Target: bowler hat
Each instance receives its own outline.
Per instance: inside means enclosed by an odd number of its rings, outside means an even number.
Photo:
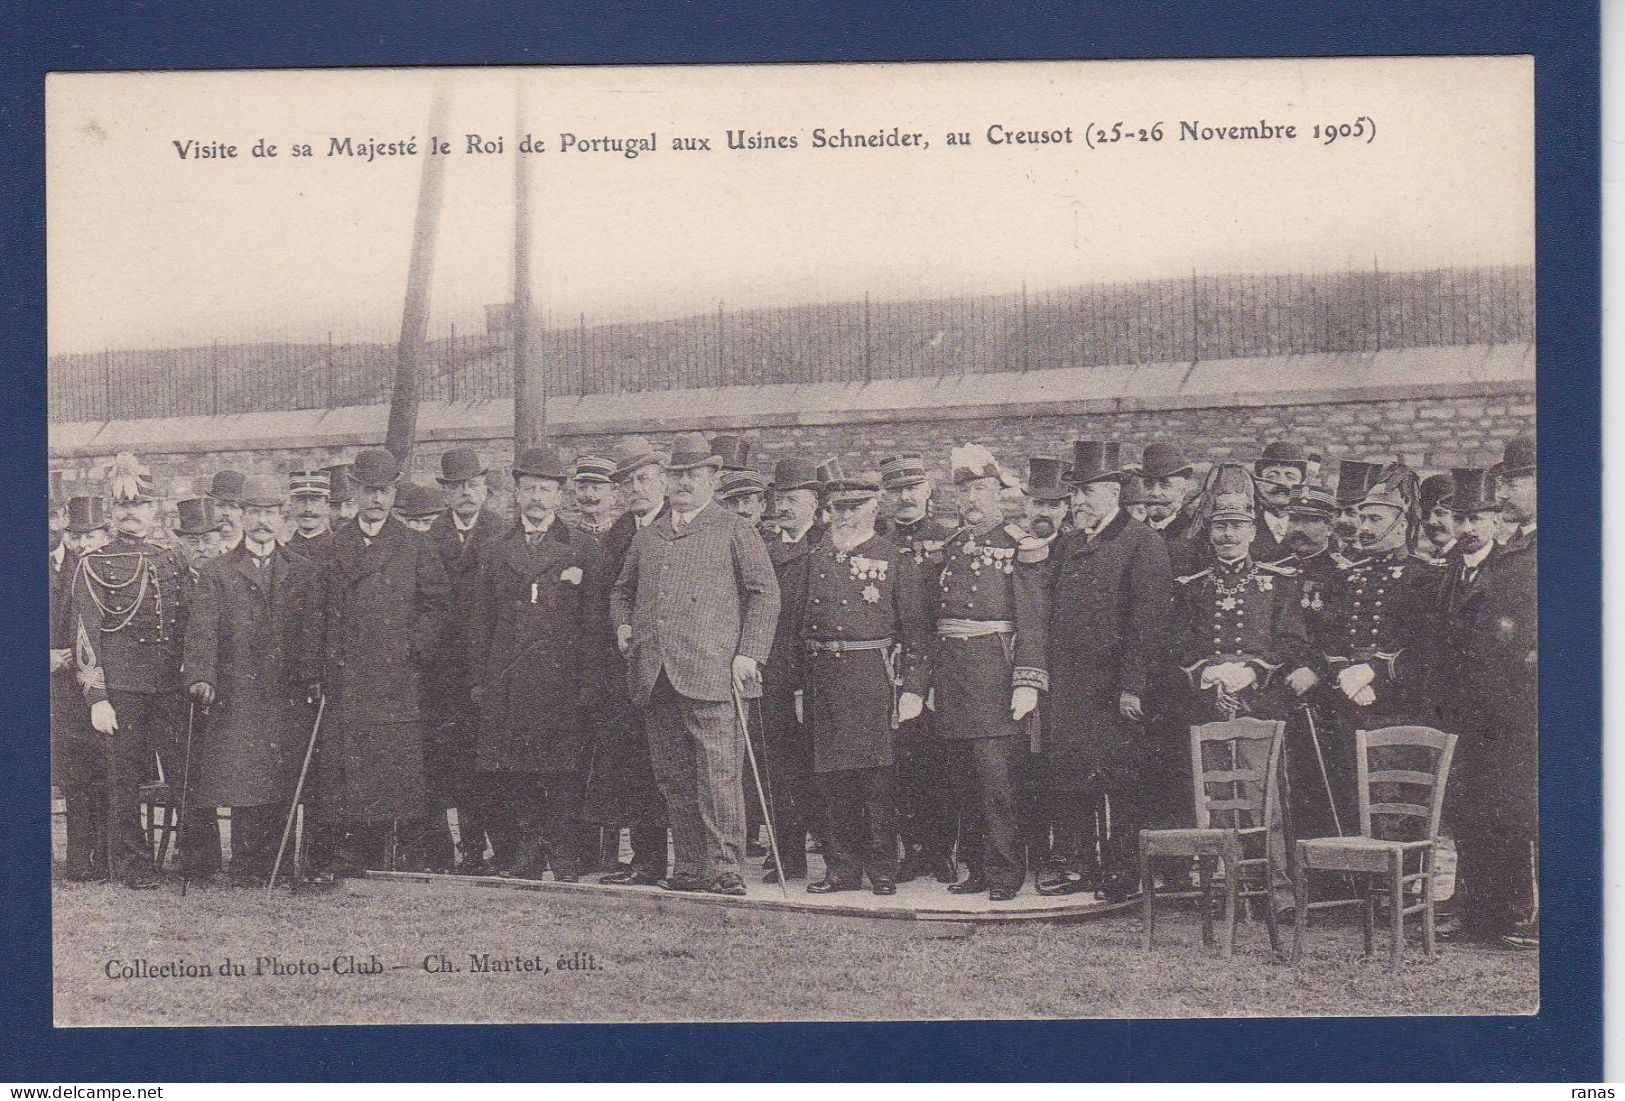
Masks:
[[[827,490],[832,484],[842,481],[845,477],[839,457],[833,456],[817,464],[815,473],[818,489]]]
[[[213,477],[205,494],[219,503],[238,504],[246,478],[243,473],[235,470],[228,469],[217,472]]]
[[[1429,515],[1437,506],[1449,504],[1449,499],[1454,489],[1453,474],[1435,473],[1423,479],[1420,486],[1420,510],[1423,516]]]
[[[213,499],[205,496],[184,499],[177,502],[177,521],[172,531],[179,535],[201,535],[218,530],[222,522],[215,512]]]
[[[452,485],[468,481],[485,475],[487,471],[477,452],[468,448],[454,448],[441,455],[441,472],[435,479],[440,485]]]
[[[915,453],[908,453],[884,459],[881,465],[881,483],[883,489],[898,489],[927,482],[929,477],[923,456]]]
[[[237,503],[244,507],[279,507],[285,502],[280,479],[273,475],[265,474],[258,474],[246,478],[238,496]]]
[[[547,446],[528,448],[513,465],[513,475],[516,479],[522,476],[529,476],[556,480],[562,482],[568,480],[569,473],[560,455],[554,448]]]
[[[1116,442],[1080,440],[1073,443],[1073,456],[1069,478],[1074,485],[1083,485],[1099,481],[1119,479],[1122,473],[1121,444]]]
[[[713,437],[710,446],[711,453],[719,458],[723,470],[742,470],[749,466],[750,444],[748,440],[736,435],[723,434]]]
[[[1027,494],[1036,500],[1052,502],[1067,499],[1071,495],[1073,486],[1067,481],[1071,466],[1067,460],[1053,457],[1036,456],[1029,458]]]
[[[722,459],[713,453],[709,444],[700,432],[685,432],[677,435],[671,454],[665,464],[668,470],[680,472],[704,466],[719,468],[723,465]]]
[[[1144,448],[1140,464],[1140,473],[1142,478],[1148,481],[1179,475],[1191,476],[1193,468],[1178,448],[1173,445],[1159,442],[1153,442]]]
[[[396,483],[401,473],[399,464],[392,452],[379,448],[369,448],[358,453],[349,471],[349,476],[356,484],[369,489],[384,489]]]
[[[1362,499],[1382,468],[1378,464],[1360,460],[1342,459],[1339,464],[1334,498],[1339,506],[1351,506]]]
[[[778,461],[775,466],[772,482],[773,490],[781,493],[799,489],[816,490],[818,486],[818,465],[811,460],[798,456],[792,456]]]
[[[331,476],[327,470],[297,470],[289,473],[289,496],[294,497],[320,497],[327,498],[331,496]]]
[[[598,456],[584,455],[576,458],[573,468],[572,477],[574,481],[605,483],[612,481],[616,466],[614,460]]]
[[[109,522],[106,499],[99,495],[93,496],[76,496],[69,499],[67,503],[68,518],[66,528],[68,532],[85,533],[109,527]]]
[[[395,511],[404,519],[419,519],[433,517],[443,511],[446,506],[444,492],[437,487],[408,481],[400,487],[394,506]]]
[[[1452,491],[1446,499],[1451,511],[1459,515],[1466,515],[1477,512],[1502,509],[1503,505],[1496,497],[1494,481],[1487,470],[1476,468],[1454,468],[1451,473]]]
[[[717,495],[719,499],[726,501],[750,494],[765,494],[768,484],[768,479],[763,473],[751,469],[724,470],[720,478]]]
[[[1294,466],[1302,473],[1307,473],[1308,457],[1303,448],[1295,443],[1284,441],[1275,441],[1266,445],[1253,467],[1254,475],[1258,477],[1267,466]]]
[[[1536,466],[1536,444],[1533,436],[1521,433],[1506,442],[1502,461],[1491,468],[1490,473],[1496,477],[1507,478],[1534,473]]]
[[[626,479],[637,470],[650,465],[659,466],[664,463],[665,457],[653,447],[644,436],[630,436],[620,441],[614,449],[613,456],[615,461],[614,480],[621,481]]]
[[[329,465],[326,469],[329,479],[329,500],[331,505],[341,505],[349,501],[352,497],[350,476],[352,465],[351,463]]]
[[[1293,486],[1285,510],[1288,515],[1298,514],[1329,519],[1338,511],[1338,501],[1322,487],[1310,485]]]

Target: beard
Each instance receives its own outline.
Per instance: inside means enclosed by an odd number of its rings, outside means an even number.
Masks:
[[[1057,529],[1057,522],[1047,514],[1041,514],[1033,517],[1029,525],[1030,534],[1046,539],[1054,535]]]

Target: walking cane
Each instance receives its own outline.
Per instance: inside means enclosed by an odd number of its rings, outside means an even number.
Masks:
[[[744,741],[748,760],[763,813],[775,866],[776,875],[784,898],[789,899],[782,859],[779,853],[776,830],[771,815],[749,731],[744,705],[737,684],[731,687],[736,716]]]
[[[188,719],[183,761],[183,778],[180,804],[175,825],[176,835],[181,853],[181,897],[185,897],[188,886],[191,855],[187,848],[184,830],[186,824],[189,795],[189,777],[196,713],[196,700],[188,699]]]
[[[1329,778],[1311,707],[1306,703],[1299,705],[1307,722],[1320,773],[1327,796],[1334,826],[1339,836],[1344,836],[1343,830]]]
[[[318,709],[310,736],[277,853],[267,887],[267,899],[271,898],[290,835],[292,830],[313,755],[325,708],[325,693],[318,696]]]

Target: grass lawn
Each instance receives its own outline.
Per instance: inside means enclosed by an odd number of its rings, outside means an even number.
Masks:
[[[1427,961],[1414,934],[1403,974],[1389,975],[1381,939],[1377,958],[1363,960],[1357,920],[1332,916],[1311,928],[1304,974],[1271,961],[1263,925],[1243,925],[1232,961],[1202,948],[1194,913],[1166,914],[1154,953],[1141,952],[1137,916],[1121,915],[1070,924],[972,926],[637,904],[523,891],[436,884],[350,881],[333,894],[296,896],[210,887],[133,892],[109,885],[58,883],[54,889],[55,1013],[58,1025],[465,1023],[667,1021],[1530,1013],[1538,1007],[1538,956],[1449,946]],[[226,956],[249,972],[240,978],[109,978],[108,961],[218,965]],[[475,972],[470,953],[538,961],[544,970]],[[314,975],[254,973],[257,956],[327,967]],[[364,971],[376,956],[379,973],[335,974],[333,958],[353,956]],[[422,967],[425,957],[442,953],[457,971],[433,975]],[[559,969],[561,957],[582,967]]]

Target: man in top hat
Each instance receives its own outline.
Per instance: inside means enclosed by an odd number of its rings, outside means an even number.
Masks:
[[[1338,511],[1333,521],[1333,553],[1346,561],[1355,556],[1358,521],[1358,506],[1382,469],[1380,464],[1357,460],[1339,460],[1335,494]]]
[[[221,522],[221,551],[226,551],[234,548],[242,537],[240,496],[246,477],[241,471],[228,469],[219,471],[212,477],[205,495],[214,501],[216,512]]]
[[[1041,561],[1028,561],[1019,551],[1026,532],[1002,522],[1000,496],[1004,478],[992,453],[978,443],[953,448],[950,457],[962,526],[945,544],[935,594],[934,625],[938,640],[933,672],[936,734],[949,743],[954,786],[965,812],[961,841],[967,852],[968,878],[947,888],[962,895],[985,892],[996,902],[1014,898],[1026,875],[1020,834],[1023,800],[1021,788],[1029,742],[1026,721],[1038,705],[1038,692],[1047,688],[1045,571]]]
[[[579,530],[600,540],[604,539],[617,517],[614,501],[615,492],[613,480],[616,464],[612,458],[584,454],[575,460],[570,485],[575,509],[574,524]]]
[[[443,492],[435,487],[413,482],[400,484],[392,511],[393,516],[411,530],[426,535],[432,530],[435,521],[446,509],[446,500]]]
[[[1070,478],[1071,461],[1058,458],[1034,456],[1028,460],[1029,474],[1026,486],[1026,511],[1024,526],[1030,539],[1046,546],[1051,545],[1062,532],[1070,527],[1070,504],[1072,489]]]
[[[353,492],[353,483],[350,474],[354,464],[346,463],[330,465],[326,469],[329,479],[330,493],[329,497],[330,521],[330,529],[336,531],[347,521],[353,519],[356,513],[356,504]]]
[[[445,570],[430,538],[410,529],[391,515],[400,476],[398,460],[385,449],[366,449],[357,455],[351,473],[357,505],[356,517],[336,530],[324,571],[325,657],[323,682],[328,701],[318,753],[317,785],[313,805],[323,824],[323,844],[312,848],[312,870],[351,874],[384,861],[392,823],[409,853],[432,823],[426,819],[420,682],[440,635],[450,592]]]
[[[200,727],[194,750],[192,808],[211,817],[216,806],[232,807],[230,879],[236,886],[262,886],[269,873],[321,689],[322,624],[319,612],[319,566],[275,543],[275,531],[284,506],[283,488],[274,475],[253,475],[240,490],[243,538],[236,547],[206,562],[199,571],[186,637],[184,668],[190,696],[208,715]]]
[[[217,513],[214,499],[205,496],[181,500],[176,503],[177,522],[171,531],[185,566],[182,577],[190,604],[195,598],[204,565],[220,555],[223,524]],[[207,878],[220,870],[221,838],[217,814],[213,805],[205,804],[193,798],[190,803],[193,829],[187,830],[191,839],[180,854],[190,877]],[[204,731],[208,718],[204,701],[195,701],[197,710],[194,726],[194,748]],[[189,624],[188,638],[194,628]]]
[[[733,710],[736,697],[760,691],[760,666],[768,657],[779,612],[779,587],[762,539],[750,523],[713,502],[720,462],[698,432],[680,435],[666,466],[671,514],[635,534],[610,601],[619,645],[628,656],[628,683],[634,703],[644,710],[655,774],[667,803],[675,847],[675,864],[667,888],[744,895],[742,864],[746,823],[742,783],[744,744]]]
[[[824,494],[834,520],[827,536],[798,561],[799,599],[792,611],[794,638],[800,643],[792,663],[799,666],[813,748],[813,767],[828,828],[825,878],[807,885],[811,894],[859,890],[866,874],[876,895],[896,893],[897,847],[893,723],[920,716],[929,679],[926,594],[917,565],[892,542],[874,532],[879,492],[878,480],[845,478],[827,483]]]
[[[1266,445],[1252,467],[1260,508],[1256,509],[1261,520],[1251,552],[1255,560],[1266,562],[1277,560],[1287,552],[1281,546],[1288,524],[1287,508],[1292,489],[1308,482],[1309,456],[1300,445],[1289,441],[1275,441]]]
[[[176,505],[176,524],[171,530],[188,570],[189,577],[195,581],[203,564],[221,553],[220,540],[223,524],[216,511],[214,501],[208,496],[179,500]]]
[[[580,809],[589,716],[602,670],[595,656],[602,653],[607,625],[599,618],[600,558],[598,542],[559,518],[570,471],[553,447],[526,449],[513,466],[519,520],[481,553],[471,634],[470,668],[482,714],[476,766],[489,799],[486,829],[492,833],[499,874],[535,880],[542,874],[544,840],[555,881],[574,882],[585,860]]]
[[[611,885],[654,885],[666,876],[668,840],[666,803],[655,780],[643,717],[631,699],[625,656],[606,633],[597,661],[603,672],[586,793],[584,817],[590,822],[614,831],[617,838],[623,825],[628,832],[631,859],[599,881]],[[642,436],[624,438],[613,451],[614,479],[627,507],[611,526],[602,543],[602,578],[596,615],[605,625],[611,621],[610,585],[620,574],[635,535],[666,515],[664,457]]]
[[[77,496],[65,501],[64,531],[48,557],[48,591],[50,663],[50,728],[52,781],[64,796],[67,841],[66,878],[75,881],[102,879],[108,875],[106,852],[107,794],[103,738],[91,726],[84,695],[75,681],[72,587],[81,556],[98,550],[109,534],[106,501],[98,496]]]
[[[94,729],[105,738],[109,861],[114,875],[133,888],[155,888],[160,880],[140,820],[141,786],[161,774],[171,781],[182,774],[187,710],[182,684],[181,657],[188,610],[186,567],[178,553],[149,541],[157,526],[158,502],[149,472],[127,452],[114,459],[107,481],[114,538],[80,558],[72,583],[72,631],[75,663]],[[182,832],[182,847],[194,850],[189,832]]]
[[[1073,854],[1070,873],[1046,880],[1046,893],[1067,893],[1089,887],[1084,847],[1094,837],[1097,812],[1104,796],[1110,800],[1109,830],[1101,842],[1102,877],[1098,897],[1120,902],[1132,893],[1137,875],[1137,831],[1143,823],[1147,801],[1157,798],[1148,781],[1166,772],[1166,764],[1154,759],[1164,740],[1149,736],[1145,697],[1168,651],[1164,638],[1173,593],[1168,550],[1163,538],[1121,510],[1118,461],[1111,448],[1099,441],[1077,441],[1072,468],[1074,530],[1062,537],[1051,555],[1052,586],[1048,633],[1049,696],[1039,783],[1049,800],[1048,816],[1059,823],[1057,849]],[[1148,480],[1184,477],[1177,457],[1154,445],[1147,449]],[[1170,508],[1181,490],[1165,486],[1159,491],[1162,508]]]
[[[1452,473],[1435,473],[1423,479],[1420,486],[1420,511],[1423,518],[1423,537],[1417,552],[1437,566],[1444,566],[1456,540],[1456,515],[1448,499],[1454,487]]]
[[[331,475],[326,469],[307,469],[292,471],[289,476],[289,510],[295,529],[285,545],[289,551],[312,562],[319,562],[331,540],[332,512],[330,503],[331,493]]]
[[[1144,448],[1140,465],[1140,476],[1146,503],[1146,524],[1162,536],[1174,572],[1179,575],[1188,574],[1198,568],[1207,551],[1201,540],[1196,504],[1198,486],[1194,478],[1194,468],[1179,448],[1170,444],[1154,442]]]
[[[898,871],[899,883],[930,874],[944,884],[958,882],[958,870],[953,856],[958,820],[947,747],[935,732],[935,713],[929,709],[916,718],[900,723],[897,730],[897,778],[903,858]],[[937,584],[943,561],[943,549],[956,528],[931,514],[933,487],[923,456],[906,452],[881,462],[881,483],[885,526],[877,528],[919,566],[928,589]]]
[[[443,453],[436,481],[450,504],[434,518],[428,535],[440,558],[450,586],[450,609],[424,669],[423,684],[425,781],[430,801],[438,808],[456,809],[458,830],[456,853],[445,817],[434,818],[426,851],[413,855],[426,867],[481,875],[487,871],[487,811],[474,766],[480,715],[471,693],[474,682],[469,666],[470,614],[481,593],[478,574],[481,556],[508,528],[507,518],[488,506],[487,468],[474,449],[454,448]]]

